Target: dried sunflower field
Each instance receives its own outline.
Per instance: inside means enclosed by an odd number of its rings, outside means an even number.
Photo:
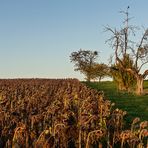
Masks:
[[[76,79],[22,79],[6,80],[0,80],[0,147],[3,148],[70,148],[94,148],[99,147],[110,148],[119,147],[123,148],[127,147],[134,148],[143,148],[147,147],[148,127],[148,121],[140,122],[139,118],[135,118],[129,128],[125,130],[124,119],[126,112],[119,109],[113,109],[114,103],[112,103],[106,99],[102,91],[98,92],[98,91],[90,88],[81,83]]]

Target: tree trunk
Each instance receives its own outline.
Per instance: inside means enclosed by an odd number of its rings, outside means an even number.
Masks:
[[[137,77],[136,91],[137,96],[138,95],[142,95],[143,93],[143,83],[144,79],[141,75]]]
[[[99,80],[99,84],[101,81],[102,77],[100,75]]]
[[[122,82],[118,82],[118,90],[121,91],[126,91],[127,90],[125,86]]]
[[[86,79],[88,83],[89,81],[90,83],[91,78],[92,77],[88,74]]]

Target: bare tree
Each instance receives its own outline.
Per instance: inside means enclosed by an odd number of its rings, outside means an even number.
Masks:
[[[126,11],[122,11],[120,12],[126,15],[125,19],[123,23],[123,27],[122,27],[119,29],[116,28],[114,29],[108,26],[105,27],[105,31],[111,32],[112,36],[106,41],[109,42],[114,50],[115,58],[115,63],[118,63],[121,67],[124,72],[128,72],[134,76],[136,80],[136,94],[139,95],[143,94],[143,82],[146,77],[147,77],[148,73],[148,69],[145,69],[143,73],[142,70],[142,69],[148,62],[148,29],[144,29],[144,33],[143,33],[139,43],[135,42],[131,40],[135,35],[135,34],[137,27],[128,24],[131,18],[129,18],[129,11],[128,13],[129,6]],[[133,60],[134,64],[134,66],[128,68],[124,66],[123,58],[128,55]]]

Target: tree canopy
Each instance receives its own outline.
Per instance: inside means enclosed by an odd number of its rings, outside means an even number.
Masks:
[[[100,80],[105,77],[107,70],[107,65],[103,64],[104,63],[99,64],[97,61],[98,56],[98,52],[97,51],[85,50],[80,49],[80,50],[76,52],[72,52],[70,56],[71,63],[72,61],[74,64],[75,69],[73,70],[77,71],[81,71],[79,72],[85,75],[85,79],[88,81],[92,80],[93,79],[98,79],[99,77],[99,81]]]

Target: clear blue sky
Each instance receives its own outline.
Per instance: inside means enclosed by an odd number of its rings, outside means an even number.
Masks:
[[[148,23],[148,0],[0,0],[0,78],[45,78],[60,78],[75,77],[81,79],[83,76],[78,73],[80,72],[74,72],[72,63],[70,63],[69,56],[71,52],[79,50],[81,48],[83,49],[96,50],[100,51],[100,62],[108,63],[108,59],[113,50],[109,46],[105,44],[105,40],[110,36],[103,32],[103,26],[108,24],[113,27],[121,24],[123,16],[118,12],[121,10],[125,10],[129,4],[130,8],[130,15],[135,17],[131,21],[137,25],[147,27]]]

